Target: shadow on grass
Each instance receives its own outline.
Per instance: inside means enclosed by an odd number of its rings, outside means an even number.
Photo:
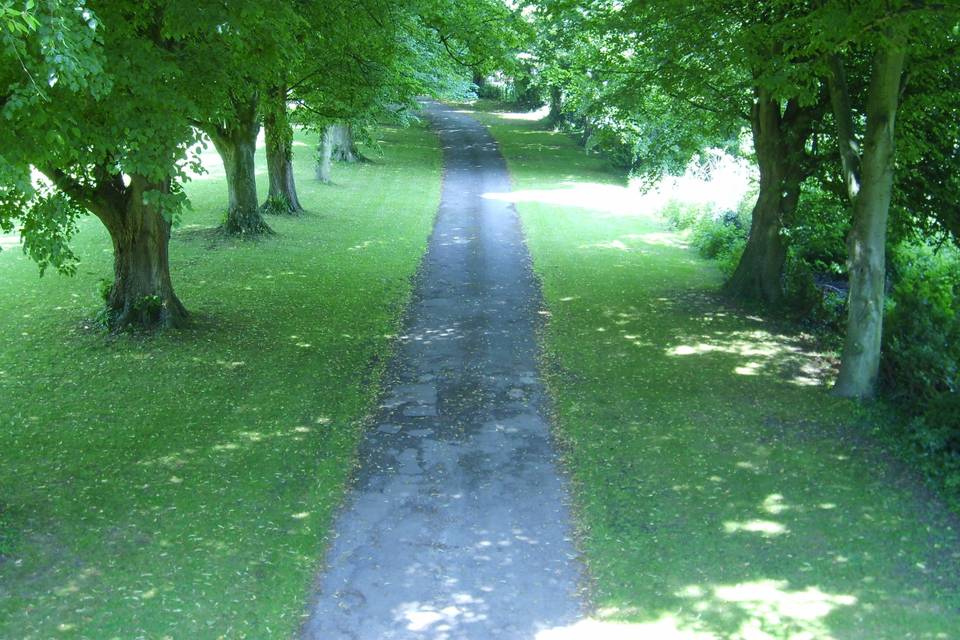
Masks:
[[[509,163],[517,191],[493,196],[517,202],[550,315],[544,332],[545,376],[556,403],[557,435],[574,482],[581,545],[593,578],[594,620],[542,632],[540,638],[952,638],[960,625],[960,523],[874,435],[889,420],[880,407],[864,407],[828,395],[837,357],[801,331],[723,302],[716,293],[720,283],[716,270],[689,250],[686,237],[670,232],[640,208],[635,215],[611,215],[630,208],[596,195],[619,179],[560,135],[540,131],[542,147],[537,145],[536,122],[497,123],[487,117]],[[579,181],[569,177],[583,168]]]

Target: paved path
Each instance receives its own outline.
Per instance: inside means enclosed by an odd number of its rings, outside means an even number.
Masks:
[[[466,639],[531,639],[544,630],[566,626],[581,617],[578,593],[581,571],[572,542],[566,490],[558,472],[543,409],[544,392],[537,373],[535,329],[540,298],[516,216],[510,204],[482,197],[484,193],[510,191],[506,166],[486,128],[470,117],[439,105],[430,105],[426,113],[441,137],[446,171],[439,214],[407,320],[406,333],[387,378],[393,382],[376,422],[361,446],[360,470],[340,517],[304,637],[311,640]]]

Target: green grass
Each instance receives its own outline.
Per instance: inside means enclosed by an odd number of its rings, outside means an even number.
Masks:
[[[314,140],[298,135],[295,151],[301,199],[309,212],[302,218],[269,218],[278,235],[258,242],[222,240],[208,231],[220,221],[227,191],[217,171],[188,185],[195,210],[187,213],[170,246],[174,285],[196,320],[192,329],[149,337],[130,335],[107,337],[89,321],[98,311],[98,281],[112,272],[109,240],[95,219],[86,220],[75,243],[82,260],[77,277],[37,276],[37,269],[16,249],[0,252],[0,508],[0,638],[289,638],[302,620],[330,519],[348,475],[363,418],[369,408],[439,202],[440,158],[436,136],[422,128],[382,132],[383,157],[372,164],[335,167],[334,186],[321,186],[311,177]]]
[[[544,365],[555,402],[556,429],[573,482],[581,544],[593,581],[591,590],[596,617],[629,623],[627,638],[960,638],[960,547],[955,522],[938,500],[928,497],[914,474],[876,443],[873,430],[885,417],[829,395],[825,385],[833,373],[834,358],[791,329],[728,306],[715,296],[721,275],[648,213],[612,204],[623,183],[602,161],[585,155],[567,136],[543,131],[536,122],[508,119],[484,108],[478,114],[499,141],[511,171],[519,209],[550,316],[543,335]]]

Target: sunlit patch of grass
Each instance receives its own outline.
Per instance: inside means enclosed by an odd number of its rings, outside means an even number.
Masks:
[[[97,282],[111,274],[110,243],[95,219],[84,220],[76,245],[82,260],[77,277],[37,276],[37,269],[15,248],[0,255],[0,638],[286,638],[294,634],[307,601],[329,523],[351,463],[361,421],[370,408],[413,273],[424,250],[439,199],[440,157],[436,136],[420,128],[382,132],[383,158],[368,164],[335,167],[333,186],[319,185],[313,178],[313,139],[299,134],[295,148],[298,185],[307,213],[301,218],[269,218],[277,236],[253,243],[225,239],[210,230],[220,222],[226,199],[226,186],[215,175],[187,186],[195,209],[185,214],[170,246],[174,285],[196,320],[193,328],[152,337],[103,335],[90,321],[98,309]]]
[[[567,136],[542,130],[537,123],[499,118],[485,105],[475,114],[489,124],[508,161],[536,272],[542,283],[548,320],[542,336],[543,368],[554,399],[556,433],[573,480],[581,545],[593,579],[594,621],[544,632],[541,638],[948,638],[960,630],[960,540],[954,519],[921,491],[918,479],[886,456],[871,434],[885,418],[878,409],[863,409],[826,393],[836,357],[788,326],[740,311],[718,299],[719,272],[687,248],[686,240],[645,215],[610,215],[610,204],[576,197],[581,185],[624,185],[599,159],[587,157]],[[630,203],[617,202],[616,209],[630,211]]]

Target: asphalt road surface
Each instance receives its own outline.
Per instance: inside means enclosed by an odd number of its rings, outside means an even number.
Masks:
[[[537,639],[580,619],[582,569],[573,544],[566,486],[558,467],[544,410],[545,395],[537,370],[536,330],[541,300],[516,212],[503,195],[511,190],[506,165],[487,129],[469,116],[439,104],[429,104],[425,113],[442,139],[445,173],[439,214],[405,322],[405,332],[387,375],[388,389],[374,426],[368,430],[360,449],[360,467],[335,524],[334,535],[303,637],[310,640],[467,639]]]

